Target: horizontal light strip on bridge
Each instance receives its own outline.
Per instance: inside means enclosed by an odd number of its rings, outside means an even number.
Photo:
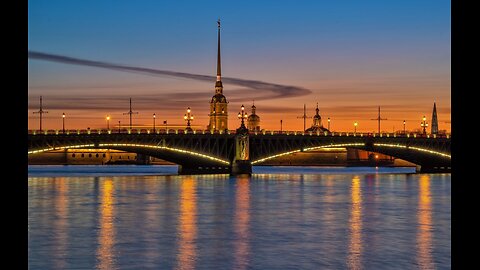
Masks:
[[[140,147],[157,149],[161,149],[175,152],[184,153],[205,158],[223,163],[228,165],[231,164],[227,161],[214,157],[203,154],[185,150],[181,149],[173,148],[162,146],[153,145],[135,144],[122,144],[112,143],[110,144],[99,144],[99,147],[106,146],[119,146],[136,147]]]
[[[319,149],[324,148],[340,147],[357,146],[363,146],[366,144],[362,143],[351,143],[347,144],[334,144],[318,146],[314,147],[304,148],[303,151],[307,151]],[[261,162],[278,157],[287,155],[302,151],[301,149],[297,149],[299,150],[295,150],[287,152],[274,155],[267,157],[254,161],[251,162],[252,165],[257,163]]]
[[[451,158],[451,155],[427,149],[410,146],[401,145],[389,144],[378,143],[374,143],[374,146],[389,147],[396,148],[400,148],[416,150],[418,151],[425,152],[432,154],[439,155],[444,157]]]
[[[95,147],[94,146],[94,144],[87,144],[83,145],[78,145],[66,146],[56,147],[41,149],[40,150],[28,151],[28,154],[33,154],[50,151],[57,150],[67,149],[74,148]]]

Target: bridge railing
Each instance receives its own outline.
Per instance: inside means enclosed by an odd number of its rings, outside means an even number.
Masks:
[[[228,131],[220,130],[196,130],[188,131],[184,129],[130,129],[125,128],[121,129],[69,129],[64,131],[62,130],[28,130],[28,134],[33,135],[75,135],[98,134],[235,134],[236,130],[226,130]],[[267,130],[262,130],[260,131],[249,131],[250,134],[255,135],[277,135],[300,136],[322,136],[371,137],[393,137],[416,138],[451,138],[451,133],[427,134],[410,132],[410,133],[397,132],[393,133],[343,132],[333,131],[335,132],[289,131]]]

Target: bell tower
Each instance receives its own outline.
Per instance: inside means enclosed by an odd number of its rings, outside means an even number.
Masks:
[[[221,79],[221,64],[220,41],[220,18],[217,22],[218,30],[218,40],[217,63],[217,75],[215,85],[215,94],[210,101],[210,105],[209,124],[207,128],[211,131],[228,131],[228,111],[227,109],[228,103],[225,96],[223,94],[223,85]]]

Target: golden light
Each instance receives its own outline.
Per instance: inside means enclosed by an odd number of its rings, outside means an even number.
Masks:
[[[63,113],[62,117],[65,118],[65,113]]]
[[[184,117],[185,121],[187,118],[187,116],[185,114]]]
[[[423,121],[426,121],[426,117],[424,115],[423,117]]]
[[[244,111],[244,105],[242,105],[241,108],[242,111]]]
[[[190,111],[190,107],[189,108],[188,106],[187,111],[189,114],[191,110]]]
[[[153,117],[154,118],[156,118],[156,114],[154,112]]]
[[[110,120],[110,116],[108,115],[106,118],[106,120]]]
[[[238,118],[241,118],[241,113],[238,113]]]
[[[355,121],[354,126],[358,126],[358,123],[356,122]]]
[[[377,155],[375,155],[375,158],[378,159],[380,157]]]

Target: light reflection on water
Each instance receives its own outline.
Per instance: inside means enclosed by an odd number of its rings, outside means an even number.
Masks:
[[[196,253],[196,237],[197,233],[196,206],[196,181],[192,178],[186,178],[181,181],[180,193],[181,192],[180,198],[179,229],[177,233],[177,238],[179,239],[178,250],[178,257],[177,259],[178,265],[177,269],[195,269]]]
[[[66,182],[65,178],[59,178],[52,182],[56,191],[55,202],[55,212],[54,223],[56,239],[55,244],[56,251],[57,256],[54,257],[55,261],[55,265],[57,265],[58,269],[62,269],[66,267],[65,263],[65,259],[68,242],[68,194],[68,186]]]
[[[351,188],[350,227],[350,240],[349,251],[348,264],[349,268],[354,269],[361,269],[362,242],[362,220],[361,197],[360,179],[358,176],[354,176],[352,180]]]
[[[120,269],[129,268],[154,269],[417,269],[450,268],[450,174],[367,174],[350,172],[346,174],[255,174],[251,176],[230,177],[226,175],[182,176],[40,177],[29,176],[29,269]]]
[[[97,269],[114,269],[115,267],[114,247],[115,241],[114,214],[114,207],[113,182],[111,178],[106,178],[102,184],[101,195],[100,195],[102,199],[99,212],[100,216],[100,230],[98,240],[97,260],[98,262]]]
[[[420,269],[435,269],[433,260],[432,259],[432,237],[431,232],[432,228],[432,211],[431,206],[430,183],[430,179],[429,175],[421,175],[419,182],[419,195],[418,218],[418,234],[417,238],[418,246],[418,263]]]
[[[237,183],[236,190],[234,222],[235,230],[236,235],[234,244],[235,254],[235,258],[234,269],[247,269],[249,262],[249,222],[250,218],[249,213],[250,201],[249,182],[250,180],[248,176],[240,176],[236,178]]]

